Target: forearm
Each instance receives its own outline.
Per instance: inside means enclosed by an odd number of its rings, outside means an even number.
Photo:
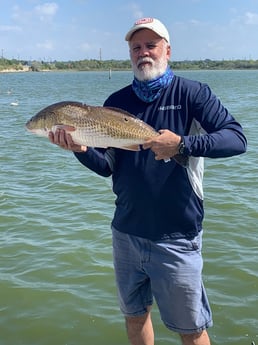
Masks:
[[[81,164],[82,164],[99,175],[106,177],[110,176],[112,174],[112,170],[111,169],[110,164],[105,154],[105,150],[99,150],[92,148],[88,147],[86,152],[74,152],[75,157],[79,160]]]
[[[235,124],[234,128],[225,128],[218,131],[210,134],[198,135],[197,136],[193,135],[186,136],[184,137],[185,149],[185,154],[191,156],[199,157],[200,156],[214,158],[228,157],[240,154],[246,151],[247,142],[245,137],[240,126]]]
[[[204,85],[200,90],[196,99],[193,104],[192,112],[195,114],[194,116],[197,121],[196,125],[197,131],[190,131],[188,135],[184,137],[185,149],[185,153],[191,156],[200,157],[200,156],[214,158],[227,157],[237,155],[246,152],[247,141],[241,126],[221,103],[219,99],[213,94],[208,86]]]

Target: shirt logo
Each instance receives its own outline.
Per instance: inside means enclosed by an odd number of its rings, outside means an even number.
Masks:
[[[182,109],[182,106],[180,105],[170,105],[166,106],[161,106],[157,109],[161,111],[170,110],[178,110]]]

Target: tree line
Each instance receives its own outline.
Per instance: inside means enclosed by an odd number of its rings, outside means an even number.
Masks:
[[[53,61],[49,62],[43,61],[29,61],[0,58],[0,71],[7,70],[23,70],[25,66],[31,71],[41,71],[45,70],[54,71],[62,70],[60,71],[70,70],[81,71],[104,70],[131,70],[131,64],[130,60],[106,60],[88,59],[76,61]],[[170,61],[169,63],[172,69],[177,70],[218,70],[241,69],[258,69],[258,60],[214,60],[207,59],[203,60],[196,60],[174,61]]]

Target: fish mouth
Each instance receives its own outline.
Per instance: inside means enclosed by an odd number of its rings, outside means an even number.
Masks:
[[[35,133],[37,133],[37,130],[33,128],[32,128],[28,125],[26,123],[25,128],[28,132]]]
[[[27,126],[26,128],[28,132],[35,133],[36,135],[37,131],[36,130],[28,128]]]
[[[25,124],[25,128],[30,131],[31,131],[30,124],[30,120]]]

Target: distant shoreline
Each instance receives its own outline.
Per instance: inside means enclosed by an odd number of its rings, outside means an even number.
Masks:
[[[63,69],[62,70],[56,69],[45,69],[39,70],[35,72],[30,69],[16,70],[18,69],[7,69],[3,70],[0,70],[0,74],[4,74],[23,73],[33,72],[34,73],[40,72],[49,73],[61,72],[65,73],[74,72],[100,72],[107,71],[107,69],[93,69],[89,70]],[[249,69],[251,68],[244,68],[240,69],[238,68],[234,68],[228,69],[229,68],[222,69],[224,68],[212,69],[208,69],[210,68],[204,69],[192,69],[186,68],[188,69],[180,68],[171,68],[175,71],[226,71],[237,71],[244,70],[248,71],[253,70],[258,70],[257,68]],[[111,71],[114,71],[112,72],[121,71],[132,71],[129,69],[116,69]]]
[[[110,70],[115,71],[131,71],[131,60],[95,60],[97,59],[74,61],[64,61],[66,62],[58,61],[49,62],[39,61],[30,61],[10,60],[2,58],[0,61],[0,73],[10,73],[33,72],[69,72],[74,71],[78,72],[97,71],[106,71]],[[258,60],[213,60],[208,59],[202,60],[169,61],[170,67],[174,70],[258,70]]]

